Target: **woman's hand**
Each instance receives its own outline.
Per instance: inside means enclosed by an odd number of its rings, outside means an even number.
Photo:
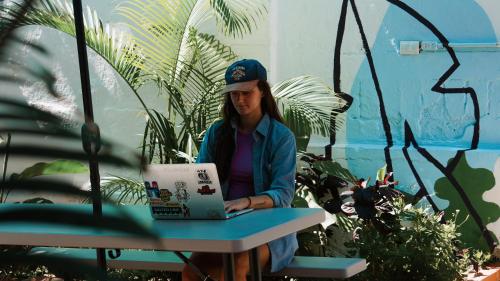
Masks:
[[[260,195],[256,196],[246,197],[224,202],[225,211],[228,212],[236,211],[249,208],[257,209],[272,208],[274,207],[274,203],[271,198],[267,195]]]
[[[225,201],[224,204],[225,211],[228,213],[230,212],[242,210],[250,207],[250,200],[246,197],[242,198],[241,198],[229,201]]]

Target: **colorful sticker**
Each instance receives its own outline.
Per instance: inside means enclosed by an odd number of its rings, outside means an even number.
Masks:
[[[198,179],[198,184],[212,184],[212,181],[211,181],[209,176],[206,170],[204,169],[199,169],[201,170],[197,170]]]
[[[187,185],[185,182],[181,181],[177,181],[176,183],[175,181],[175,186],[176,190],[175,195],[178,201],[181,202],[187,202],[190,198],[190,196],[187,190]]]
[[[160,197],[162,201],[167,202],[169,202],[171,200],[171,196],[174,195],[167,189],[160,189],[159,192],[159,197]]]
[[[201,194],[202,195],[211,195],[215,193],[215,189],[210,189],[209,185],[205,185],[200,188],[198,188],[197,192]]]
[[[148,181],[146,181],[144,182],[146,189],[146,191],[148,198],[158,198],[160,197],[159,190],[158,190],[156,182],[153,182],[153,183],[152,187]]]
[[[183,212],[182,208],[180,207],[172,207],[156,206],[152,206],[152,210],[153,214],[169,216],[178,216],[182,214]]]
[[[157,198],[149,198],[150,204],[153,206],[165,206],[165,201],[164,203],[161,199]]]

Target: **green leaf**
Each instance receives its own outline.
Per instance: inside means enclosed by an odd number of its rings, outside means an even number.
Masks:
[[[386,174],[387,164],[385,165],[377,171],[377,181],[383,181],[385,177]]]
[[[32,166],[27,168],[20,173],[18,179],[26,179],[38,176],[46,175],[63,174],[69,174],[86,173],[90,171],[87,166],[78,161],[68,160],[56,160],[48,163],[43,162],[37,163]]]
[[[294,199],[293,197],[292,205],[296,208],[307,208],[309,207],[307,201],[299,195],[295,194]]]
[[[495,178],[493,174],[490,170],[482,168],[473,168],[469,166],[465,154],[463,154],[452,172],[452,174],[464,190],[465,195],[469,200],[481,219],[483,224],[486,225],[493,223],[500,218],[500,208],[498,204],[494,202],[489,202],[484,200],[484,193],[495,186]],[[445,218],[448,220],[452,219],[456,210],[460,210],[456,218],[457,222],[464,222],[458,228],[461,233],[460,239],[468,247],[472,247],[486,251],[490,250],[488,245],[484,237],[485,232],[493,238],[497,243],[498,239],[492,232],[487,229],[483,231],[472,217],[470,217],[470,213],[459,192],[453,185],[448,178],[444,177],[436,181],[434,187],[436,194],[438,197],[449,201],[449,205],[445,210]],[[449,164],[453,162],[450,159]]]
[[[342,118],[337,114],[333,123],[332,112],[338,111],[343,108],[346,102],[326,84],[315,77],[309,76],[300,76],[279,83],[271,88],[278,105],[285,114],[285,120],[287,124],[298,137],[308,137],[312,133],[318,134],[322,136],[327,136],[342,125]]]
[[[312,163],[312,167],[317,169],[331,176],[335,176],[348,182],[352,183],[356,183],[357,179],[356,177],[351,174],[349,170],[342,167],[339,163],[331,161],[325,160],[327,161],[319,161]]]
[[[40,204],[50,204],[54,203],[52,201],[45,198],[39,197],[35,197],[37,198],[33,198],[25,200],[21,203],[25,203]]]

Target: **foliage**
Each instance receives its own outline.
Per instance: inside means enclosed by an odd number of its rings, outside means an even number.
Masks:
[[[70,162],[57,161],[33,166],[16,176],[7,179],[5,169],[8,161],[4,161],[4,171],[0,189],[34,192],[47,192],[63,195],[72,195],[95,199],[91,192],[82,190],[77,186],[67,182],[50,179],[43,179],[38,175],[65,172],[83,171],[83,167],[74,163],[82,161],[88,161],[89,157],[81,148],[81,135],[66,126],[66,121],[58,116],[14,98],[2,88],[0,100],[1,111],[0,118],[0,133],[8,135],[9,142],[0,148],[0,153],[4,154],[6,159],[10,157],[22,157],[50,159],[63,159]],[[9,50],[24,46],[47,58],[48,53],[45,49],[33,43],[25,42],[14,32],[32,8],[32,1],[27,1],[17,1],[11,9],[12,13],[7,21],[4,17],[0,22],[0,81],[17,85],[30,81],[42,82],[53,97],[60,98],[54,90],[55,76],[42,64],[35,59],[25,66],[9,56]],[[46,208],[47,204],[16,204],[0,208],[0,223],[30,222],[62,225],[76,225],[84,227],[107,229],[154,239],[154,235],[129,217],[122,214],[118,215],[96,217],[78,212],[73,212],[54,204],[53,208]],[[105,273],[94,266],[54,257],[25,255],[29,247],[7,246],[0,249],[0,261],[2,274],[8,272],[20,265],[26,266],[43,264],[51,267],[68,269],[86,274],[89,279],[105,280]],[[121,167],[138,169],[141,163],[140,158],[134,153],[122,153],[118,156],[115,150],[115,145],[103,139],[101,152],[95,157],[102,163]],[[54,143],[39,141],[48,136]],[[40,198],[34,198],[32,202],[47,202]]]
[[[443,223],[443,214],[432,215],[428,210],[405,204],[404,196],[392,187],[398,182],[392,181],[392,174],[386,172],[385,167],[377,171],[375,184],[370,186],[366,180],[358,179],[338,163],[310,153],[301,154],[297,176],[297,191],[294,205],[304,207],[322,207],[333,216],[333,223],[324,228],[320,226],[311,228],[298,234],[301,254],[325,256],[360,256],[366,258],[369,265],[366,271],[352,278],[352,280],[460,280],[473,254],[463,255],[460,247],[458,227],[456,223],[457,213],[453,214],[447,222]],[[312,245],[317,243],[316,250]]]
[[[78,161],[66,160],[57,160],[46,163],[47,162],[41,162],[34,164],[34,165],[24,169],[21,173],[13,173],[9,176],[11,180],[26,180],[34,177],[48,175],[74,174],[77,173],[85,173],[89,171],[87,166]],[[11,190],[8,186],[2,185],[0,188],[0,202],[2,203],[6,202]],[[22,201],[28,203],[48,203],[52,201],[46,199],[40,198],[33,198]],[[5,182],[7,166],[8,161],[6,156],[6,161],[4,161],[4,165],[3,170],[4,170],[3,181]]]
[[[480,250],[470,249],[465,249],[463,255],[464,259],[466,259],[470,261],[475,272],[478,273],[480,268],[483,268],[487,262],[490,262],[492,258],[492,254],[486,253]]]
[[[123,204],[144,204],[147,202],[147,198],[145,192],[143,183],[135,180],[123,177],[117,176],[112,176],[107,179],[103,179],[102,186],[101,184],[102,195],[104,199],[112,200],[118,203]]]
[[[356,182],[356,178],[346,169],[339,164],[323,157],[309,153],[299,153],[299,159],[296,176],[296,192],[292,205],[295,207],[317,207],[324,208],[329,214],[327,220],[328,223],[312,227],[304,230],[298,233],[299,247],[298,252],[302,255],[324,256],[339,255],[343,255],[347,254],[343,245],[332,247],[330,242],[337,239],[343,242],[347,238],[348,234],[353,228],[352,221],[347,218],[342,212],[341,206],[348,196],[341,195],[340,191],[347,190],[349,186]]]
[[[233,51],[214,36],[200,31],[200,27],[207,23],[211,18],[215,18],[220,30],[223,34],[235,37],[249,34],[266,12],[264,1],[220,0],[172,0],[167,3],[159,0],[129,0],[119,5],[117,9],[119,13],[128,19],[132,35],[121,32],[109,25],[103,25],[96,12],[88,8],[86,30],[88,46],[107,61],[129,85],[146,112],[147,122],[142,146],[147,160],[161,163],[186,161],[178,158],[177,151],[187,151],[191,138],[198,147],[205,129],[219,116],[219,109],[222,99],[220,92],[224,84],[224,73],[226,68],[236,57]],[[300,149],[305,149],[310,135],[316,133],[325,136],[339,124],[341,120],[335,113],[336,122],[330,122],[332,112],[338,113],[340,108],[344,108],[345,102],[327,86],[316,78],[304,76],[284,81],[273,87],[273,91],[282,107],[287,123],[299,138]],[[74,36],[73,18],[71,4],[66,1],[41,0],[41,4],[27,16],[21,25],[41,25],[53,28]],[[165,95],[168,100],[168,110],[165,114],[152,111],[144,102],[139,92],[140,87],[150,82],[156,85],[160,95]],[[8,16],[15,14],[9,9],[3,9]],[[174,124],[180,126],[173,131]]]
[[[142,152],[151,152],[151,147],[159,149],[146,158],[153,160],[160,152],[169,159],[154,159],[165,163],[171,160],[178,161],[175,153],[169,152],[181,148],[184,152],[189,145],[189,135],[198,145],[200,133],[219,115],[217,109],[221,99],[219,92],[223,85],[223,78],[226,66],[237,57],[232,50],[212,35],[204,33],[199,30],[209,19],[215,18],[224,34],[232,36],[241,36],[251,31],[265,12],[263,1],[244,1],[174,0],[166,2],[157,0],[129,0],[120,4],[117,9],[119,13],[129,20],[129,26],[134,34],[128,34],[120,31],[108,24],[104,25],[93,9],[87,8],[86,25],[87,42],[88,46],[107,61],[128,84],[144,109],[148,120],[160,119],[157,113],[152,112],[139,94],[139,90],[144,84],[152,83],[157,86],[158,93],[168,98],[168,114],[161,114],[163,121],[167,120],[169,126],[152,126],[153,122],[148,122],[146,130],[154,131],[151,138],[145,136],[143,146],[149,147]],[[40,25],[53,28],[74,36],[72,5],[68,1],[40,0],[40,4],[29,13],[21,25]],[[167,136],[177,143],[157,141],[153,136]],[[16,13],[5,6],[3,10],[7,19]],[[181,127],[176,131],[161,131],[178,123]]]
[[[316,77],[308,76],[299,76],[281,82],[272,87],[272,92],[282,113],[287,125],[294,133],[297,139],[297,149],[300,151],[306,151],[310,136],[313,134],[324,136],[329,136],[343,124],[343,120],[341,116],[337,116],[336,121],[332,122],[331,115],[334,111],[338,112],[347,102],[334,92],[331,88]]]
[[[393,200],[393,214],[384,213],[371,220],[358,220],[355,235],[355,240],[349,245],[359,250],[359,255],[367,259],[368,269],[353,279],[358,280],[372,279],[377,280],[447,280],[462,280],[462,273],[466,271],[468,263],[466,259],[458,257],[459,247],[456,219],[456,212],[452,220],[442,223],[442,214],[429,214],[429,210],[406,205],[400,197]]]

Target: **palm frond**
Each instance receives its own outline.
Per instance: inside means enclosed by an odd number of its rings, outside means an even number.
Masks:
[[[27,156],[31,158],[39,156],[78,160],[88,160],[88,155],[80,149],[64,148],[60,145],[44,146],[40,145],[40,135],[44,135],[44,128],[47,135],[51,135],[55,140],[72,141],[72,143],[65,142],[69,147],[74,143],[79,135],[64,126],[65,120],[52,114],[15,100],[0,98],[0,102],[2,131],[12,136],[6,144],[0,148],[0,153],[7,155],[18,155]],[[99,217],[93,216],[86,207],[82,206],[65,207],[60,205],[46,204],[2,204],[0,211],[0,227],[9,229],[9,223],[35,223],[76,225],[82,227],[109,229],[147,238],[155,238],[153,234],[141,224],[134,221],[132,217],[118,208]],[[28,22],[32,1],[17,0],[10,6],[1,5],[2,12],[5,17],[0,21],[0,67],[5,67],[7,52],[5,46],[15,47],[23,42],[19,39],[14,39],[13,32],[16,28]],[[93,196],[87,191],[82,191],[78,187],[65,183],[59,183],[53,180],[35,180],[31,178],[44,172],[31,169],[28,174],[6,180],[5,173],[0,186],[3,198],[3,190],[40,191],[48,191],[52,193],[68,195]],[[2,77],[3,81],[19,82],[24,80],[25,75],[43,83],[48,89],[53,89],[55,80],[50,71],[41,64],[35,64],[36,69],[32,69],[30,65],[19,70],[18,76],[23,78],[12,79],[7,74]],[[52,258],[43,257],[32,258],[23,253],[17,253],[13,254],[2,252],[1,258],[3,264],[12,263],[54,262]],[[113,146],[104,141],[103,151],[99,156],[104,162],[125,164],[137,168],[140,162],[119,156],[113,156]],[[67,260],[54,261],[69,271],[73,268],[83,268],[83,266]],[[94,266],[90,266],[85,268],[88,275],[99,271],[100,275],[92,275],[97,279],[101,280],[105,279],[105,273]],[[17,136],[37,136],[19,142]],[[34,44],[27,44],[43,53],[43,48],[38,47]],[[5,170],[8,161],[4,161],[4,172]],[[78,140],[78,148],[82,143]],[[68,269],[68,263],[73,266]],[[3,89],[1,94],[6,94]]]
[[[136,90],[144,83],[146,78],[142,71],[142,66],[144,58],[139,47],[131,40],[130,35],[108,24],[104,25],[97,15],[96,11],[87,7],[84,19],[86,39],[87,46],[92,49],[109,63],[117,72],[132,88]],[[17,22],[17,26],[38,25],[56,29],[69,35],[75,37],[75,32],[73,10],[72,3],[66,0],[39,0],[32,10],[31,8],[21,22]],[[14,2],[10,6],[0,5],[3,16],[3,20],[8,22],[19,16],[18,14],[18,4]]]
[[[301,76],[281,82],[272,88],[273,94],[277,101],[279,107],[283,110],[286,121],[293,127],[302,128],[303,132],[298,132],[297,136],[301,136],[305,133],[314,133],[323,136],[329,136],[330,133],[341,126],[342,120],[338,115],[333,127],[331,123],[332,113],[337,111],[344,106],[345,102],[332,89],[317,78],[309,76]]]
[[[264,1],[258,0],[251,1],[243,0],[210,0],[211,12],[213,12],[218,24],[219,28],[224,34],[234,36],[243,36],[244,34],[251,33],[254,26],[256,28],[258,23],[267,12]]]
[[[0,147],[0,153],[5,153],[8,151],[10,155],[49,157],[62,158],[68,159],[73,156],[73,159],[86,161],[88,157],[80,148],[81,134],[66,126],[64,121],[58,116],[48,112],[33,107],[23,102],[9,98],[0,98],[0,108],[3,114],[0,114],[2,121],[0,128],[0,133],[12,133],[13,137],[24,136],[50,136],[55,139],[68,141],[78,144],[77,148],[55,146],[50,144],[46,145],[41,145],[39,141],[35,140],[25,143],[19,144],[14,142],[10,147]],[[140,163],[140,158],[132,153],[123,158],[122,153],[117,153],[113,145],[108,140],[102,140],[102,149],[98,156],[99,160],[105,163],[118,165],[128,167],[137,167]]]
[[[178,141],[174,126],[168,118],[163,114],[155,110],[147,110],[147,121],[143,144],[143,156],[149,160],[149,163],[156,161],[160,163],[178,162],[177,152],[179,148]],[[147,149],[147,155],[145,154]]]
[[[187,132],[193,136],[197,136],[212,122],[219,117],[219,109],[224,97],[220,93],[224,84],[224,76],[227,66],[237,57],[231,49],[222,43],[212,35],[203,33],[199,33],[193,28],[190,33],[189,43],[191,52],[189,64],[195,67],[195,69],[202,73],[204,80],[201,81],[203,85],[202,89],[193,88],[189,87],[194,84],[194,80],[198,80],[201,76],[194,76],[186,75],[184,79],[186,81],[184,90],[185,106],[185,116],[183,124]]]
[[[117,11],[131,21],[129,27],[135,34],[134,38],[138,45],[140,45],[146,58],[144,68],[146,73],[157,73],[161,72],[166,77],[173,77],[181,70],[177,68],[177,62],[182,56],[188,33],[188,24],[191,11],[196,4],[196,0],[155,1],[157,0],[130,0],[123,3],[117,7]]]
[[[120,204],[146,204],[147,198],[144,189],[144,184],[141,182],[135,180],[114,175],[112,175],[108,178],[104,178],[101,187],[103,198],[108,200],[112,200]]]

